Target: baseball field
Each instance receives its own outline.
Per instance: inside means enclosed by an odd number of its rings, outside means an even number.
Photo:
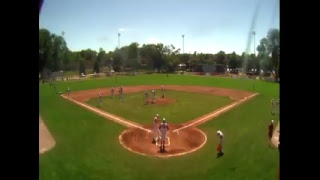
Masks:
[[[267,135],[269,121],[273,118],[277,124],[280,115],[271,115],[270,99],[279,99],[279,84],[249,79],[243,79],[195,76],[169,75],[170,76],[159,75],[120,76],[114,78],[61,82],[56,82],[56,90],[64,93],[60,96],[47,84],[40,84],[40,112],[42,119],[40,129],[40,179],[46,180],[55,179],[142,179],[242,179],[276,179],[279,166],[279,154],[276,148],[270,145]],[[152,139],[152,127],[153,117],[158,113],[161,119],[166,117],[170,130],[168,134],[167,153],[159,153],[157,145],[151,143]],[[224,134],[224,156],[217,158],[216,147],[219,141],[216,130],[221,130]],[[144,104],[143,91],[155,89],[157,100],[155,104]],[[122,85],[124,90],[124,97],[121,101],[118,96],[114,98],[110,97],[110,87],[118,87]],[[166,86],[165,98],[161,99],[161,85]],[[99,93],[103,95],[101,107],[99,107]],[[71,90],[70,96],[65,92],[69,86]]]

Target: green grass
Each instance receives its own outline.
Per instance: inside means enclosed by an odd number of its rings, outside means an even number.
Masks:
[[[250,180],[254,179],[265,180],[276,179],[279,162],[279,158],[277,150],[268,147],[267,136],[267,125],[271,119],[278,120],[278,116],[274,117],[270,113],[270,99],[279,97],[279,84],[251,80],[224,78],[215,78],[191,76],[170,75],[168,80],[165,75],[140,75],[142,76],[110,78],[57,83],[58,90],[64,92],[68,86],[74,91],[79,90],[99,88],[107,86],[149,84],[179,84],[212,86],[246,90],[260,93],[260,95],[249,101],[204,124],[199,127],[207,134],[208,141],[204,147],[198,151],[188,155],[166,159],[141,156],[130,152],[122,147],[118,141],[118,136],[126,128],[103,118],[88,110],[82,108],[58,96],[46,84],[40,85],[40,111],[44,120],[54,137],[57,143],[55,148],[40,156],[40,180],[66,180],[75,179],[80,180],[95,179],[99,180],[114,179],[137,179],[141,180],[148,179],[158,180],[167,179],[199,179]],[[217,160],[215,148],[218,140],[215,133],[219,129],[225,133],[225,155]]]
[[[234,101],[227,97],[209,95],[207,94],[194,93],[182,91],[176,91],[168,90],[165,97],[177,100],[174,103],[166,105],[160,105],[154,104],[144,105],[144,97],[143,92],[126,94],[124,100],[119,100],[118,97],[112,98],[107,96],[103,97],[101,109],[110,113],[141,124],[150,124],[153,122],[153,118],[156,114],[160,114],[161,120],[164,116],[167,120],[167,122],[180,124],[187,121],[192,120],[203,115],[211,112],[214,110],[227,105]],[[86,102],[92,106],[98,106],[99,102],[99,98],[93,98]]]

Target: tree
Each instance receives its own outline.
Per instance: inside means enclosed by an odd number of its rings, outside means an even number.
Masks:
[[[273,70],[275,70],[275,79],[276,81],[279,77],[278,70],[279,72],[278,64],[279,66],[279,60],[280,42],[280,33],[278,29],[270,29],[268,32],[267,39],[268,37],[269,44],[268,48],[270,53],[271,53],[271,58],[272,62]]]
[[[44,68],[50,63],[51,55],[52,51],[52,47],[51,34],[49,30],[45,29],[40,29],[39,32],[39,72],[42,73]]]
[[[42,72],[44,68],[46,68],[52,71],[57,71],[63,69],[65,63],[66,65],[68,61],[68,59],[64,60],[64,59],[69,57],[67,56],[68,50],[66,42],[63,37],[63,36],[50,33],[50,31],[46,29],[39,29],[39,72]]]
[[[226,55],[224,51],[219,51],[216,56],[216,62],[217,64],[221,64],[226,65]]]
[[[258,55],[259,60],[260,58],[260,66],[263,71],[270,71],[274,70],[275,72],[275,79],[277,79],[280,77],[279,74],[279,64],[280,44],[280,31],[277,29],[270,29],[266,37],[261,39],[260,43],[257,47]]]
[[[237,56],[235,52],[234,52],[230,54],[228,60],[229,60],[228,65],[230,69],[236,69],[238,66],[239,65],[238,62]]]
[[[134,69],[138,68],[139,64],[138,56],[139,54],[138,52],[139,48],[139,44],[135,42],[133,43],[131,43],[128,48],[128,57],[127,55],[128,59],[126,65],[127,67],[134,68]]]

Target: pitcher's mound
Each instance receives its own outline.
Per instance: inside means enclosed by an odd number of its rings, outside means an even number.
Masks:
[[[166,152],[161,154],[160,150],[160,142],[152,143],[153,137],[153,132],[149,133],[143,130],[135,128],[125,130],[119,137],[120,143],[127,149],[133,152],[143,155],[155,156],[162,157],[168,157],[184,155],[195,151],[201,148],[206,142],[207,138],[205,134],[201,130],[192,127],[181,130],[177,132],[171,132],[176,129],[180,127],[176,125],[169,124],[170,130],[167,134],[166,145]],[[150,126],[147,128],[151,130]]]
[[[155,103],[152,102],[152,100],[149,100],[150,105],[151,104],[156,104],[165,105],[174,103],[176,100],[175,99],[165,98],[161,99],[163,98],[157,98]]]

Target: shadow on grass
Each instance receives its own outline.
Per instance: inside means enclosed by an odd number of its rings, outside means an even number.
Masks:
[[[217,154],[217,158],[219,158],[223,156],[225,154],[222,152],[218,152]]]

